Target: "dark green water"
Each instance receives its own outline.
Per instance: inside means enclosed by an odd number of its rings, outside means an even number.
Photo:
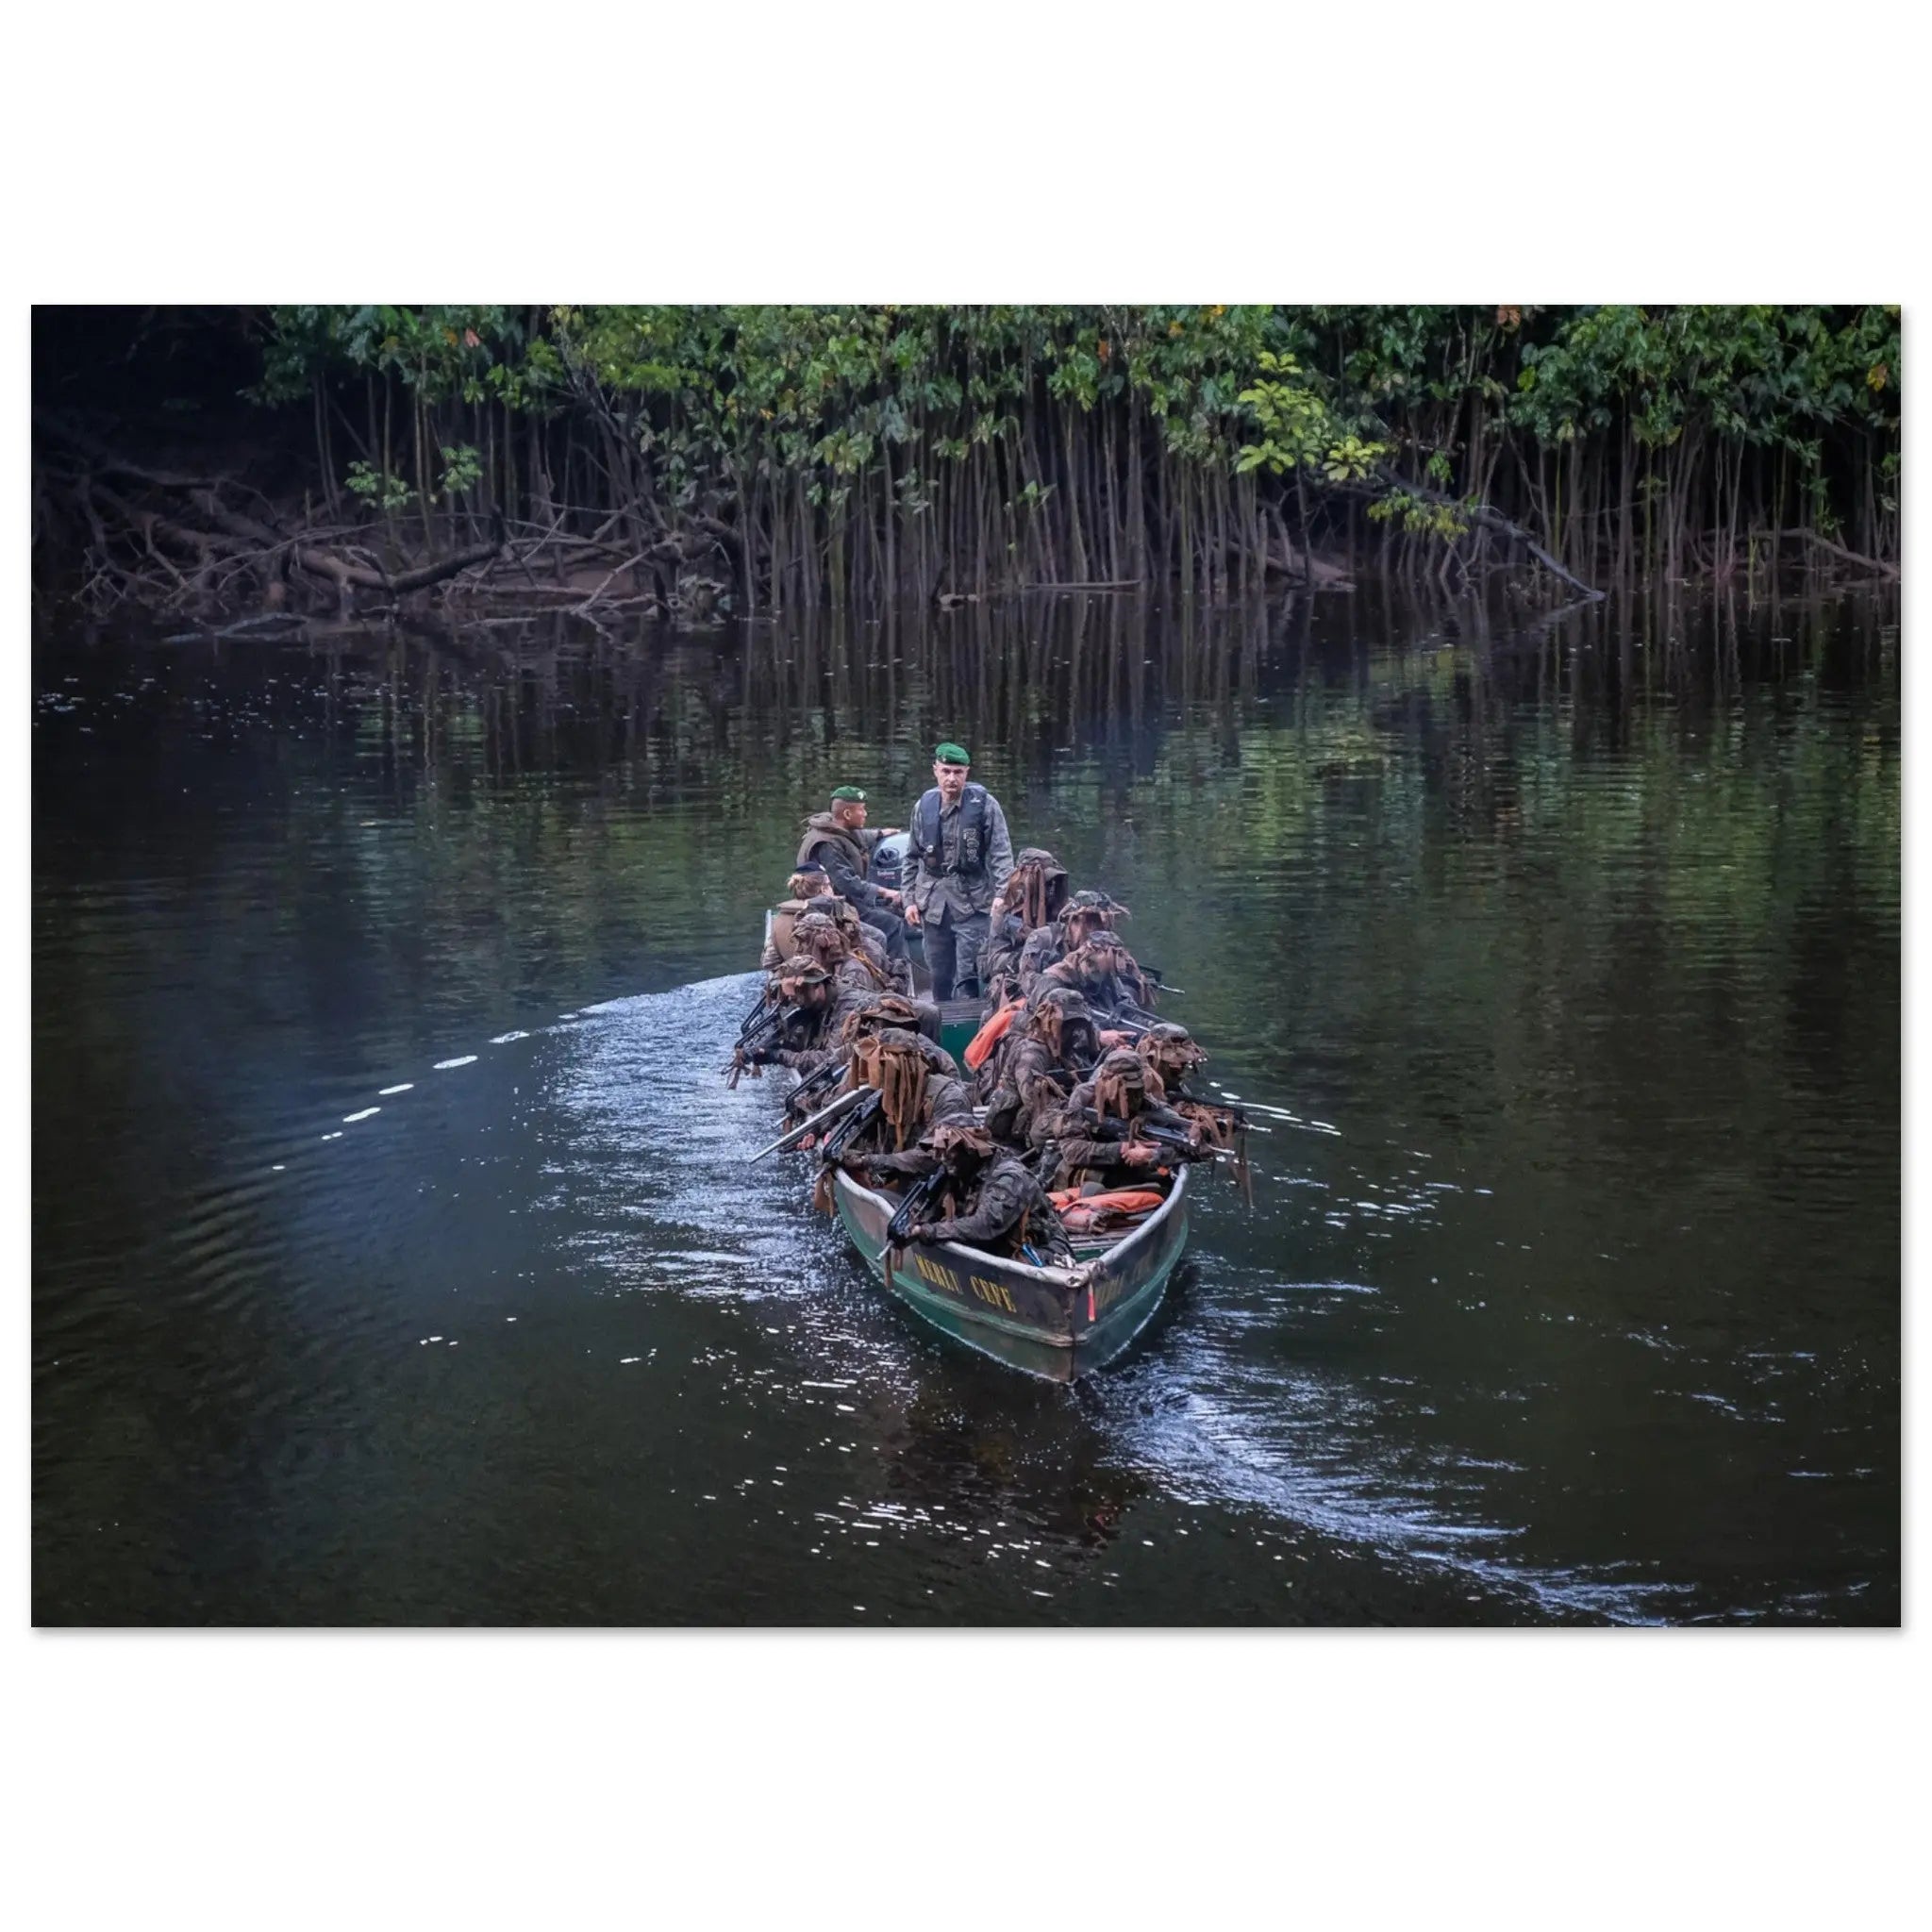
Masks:
[[[1257,613],[1165,611],[1080,598],[817,631],[613,639],[501,626],[437,640],[356,632],[296,646],[42,638],[34,660],[33,1600],[38,1622],[1498,1622],[1556,1619],[1897,1621],[1900,1605],[1900,775],[1896,606],[1691,604],[1581,613],[1534,631],[1497,613],[1409,609],[1371,591]],[[1253,1213],[1211,1189],[1164,1315],[1123,1364],[1073,1391],[1027,1382],[929,1337],[877,1291],[808,1205],[803,1175],[742,1158],[771,1134],[779,1085],[720,1082],[761,924],[805,811],[849,778],[901,822],[938,735],[964,736],[1015,827],[1134,907],[1129,941],[1179,985],[1218,1081],[1265,1121]]]

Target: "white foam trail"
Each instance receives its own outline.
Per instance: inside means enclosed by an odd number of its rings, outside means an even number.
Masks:
[[[343,1118],[344,1124],[354,1124],[369,1118],[381,1111],[381,1108],[373,1106]]]
[[[412,1090],[413,1083],[402,1083],[379,1091],[379,1097],[387,1097]]]
[[[473,1055],[457,1058],[435,1063],[434,1070],[441,1071],[455,1069],[473,1063],[477,1057]]]

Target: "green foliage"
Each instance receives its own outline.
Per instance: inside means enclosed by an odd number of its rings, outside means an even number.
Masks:
[[[413,501],[415,493],[401,478],[387,471],[378,471],[360,459],[349,463],[345,478],[345,486],[351,493],[374,508],[387,513],[404,508]]]
[[[1407,532],[1451,542],[1468,533],[1471,507],[1427,501],[1399,488],[1369,506],[1367,513],[1372,521],[1391,524]]]
[[[445,502],[458,493],[475,488],[482,475],[482,460],[479,453],[475,447],[467,445],[453,446],[442,445],[441,451],[444,466],[441,493]]]
[[[1548,534],[1575,506],[1549,489],[1542,464],[1575,452],[1605,472],[1639,452],[1631,493],[1651,511],[1689,517],[1690,492],[1716,489],[1720,449],[1734,476],[1740,451],[1772,461],[1752,485],[1835,529],[1855,514],[1897,520],[1901,340],[1897,308],[1738,305],[1499,307],[564,305],[550,307],[291,307],[264,311],[261,379],[249,393],[266,406],[300,402],[332,385],[358,398],[366,380],[435,416],[426,433],[391,458],[408,467],[441,448],[441,475],[349,482],[363,500],[393,507],[407,488],[444,502],[488,480],[472,423],[448,412],[483,407],[593,436],[608,477],[642,476],[664,514],[739,518],[760,489],[812,504],[826,533],[835,515],[879,516],[888,500],[913,518],[987,469],[1001,513],[1044,529],[1096,511],[1070,487],[1102,437],[1118,471],[1131,428],[1148,472],[1297,491],[1388,490],[1379,524],[1454,541],[1478,496]]]
[[[1300,363],[1294,356],[1263,350],[1257,358],[1263,375],[1239,393],[1238,400],[1252,412],[1262,440],[1241,448],[1234,466],[1238,475],[1262,467],[1276,475],[1318,465],[1335,438],[1336,428],[1326,406],[1315,390],[1304,381]]]

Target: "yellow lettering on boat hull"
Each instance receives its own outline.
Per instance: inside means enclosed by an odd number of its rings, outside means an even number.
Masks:
[[[974,1274],[968,1278],[974,1292],[983,1301],[1013,1313],[1019,1312],[1010,1293],[1004,1285]]]
[[[924,1281],[956,1295],[962,1295],[964,1291],[954,1274],[942,1264],[915,1254],[912,1258],[916,1271]]]

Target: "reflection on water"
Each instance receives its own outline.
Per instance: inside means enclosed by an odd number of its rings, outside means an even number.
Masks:
[[[34,727],[35,1609],[41,1621],[1489,1621],[1553,1617],[1895,1620],[1898,1613],[1899,762],[1895,609],[1876,604],[1607,607],[1532,621],[1469,606],[1408,608],[1374,591],[1242,612],[1065,596],[825,629],[630,637],[509,625],[429,639],[352,627],[290,648],[103,637],[41,641]],[[760,917],[808,807],[849,779],[902,821],[938,736],[964,736],[1016,827],[1133,906],[1132,942],[1188,992],[1173,1003],[1258,1124],[1255,1210],[1210,1186],[1166,1309],[1126,1362],[1071,1391],[1025,1381],[931,1338],[873,1288],[787,1167],[743,1160],[773,1133],[780,1083],[721,1084]]]

